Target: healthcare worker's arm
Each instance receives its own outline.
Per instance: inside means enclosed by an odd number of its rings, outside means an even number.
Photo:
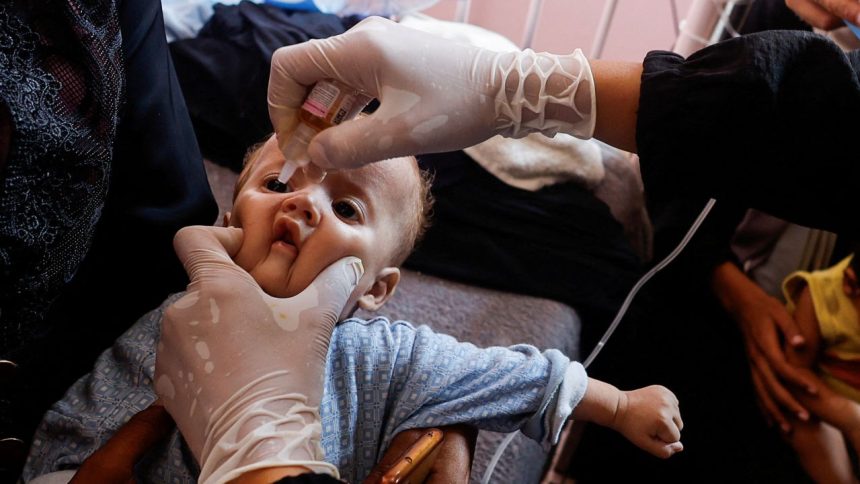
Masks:
[[[318,411],[322,395],[325,362],[332,331],[363,271],[360,261],[353,257],[344,258],[325,269],[305,291],[290,299],[276,299],[265,294],[247,272],[235,265],[229,255],[241,245],[242,229],[211,227],[186,227],[177,234],[174,243],[177,253],[191,279],[187,294],[166,309],[157,353],[154,386],[159,397],[175,421],[201,468],[200,483],[225,482],[260,469],[288,468],[285,473],[308,470],[338,477],[337,467],[325,462],[320,442],[321,426]]]
[[[826,38],[805,32],[774,31],[734,38],[701,50],[686,59],[669,52],[651,51],[642,64],[593,62],[593,69],[580,51],[561,56],[529,52],[497,53],[447,40],[372,17],[342,35],[279,49],[273,56],[268,96],[270,112],[277,135],[282,136],[295,126],[297,111],[311,84],[331,76],[380,99],[380,107],[373,115],[325,130],[308,145],[311,161],[325,168],[347,168],[395,156],[462,149],[498,134],[506,136],[562,132],[585,138],[593,135],[639,153],[646,191],[725,198],[796,223],[839,232],[858,232],[857,224],[844,208],[855,205],[856,179],[860,178],[860,164],[856,160],[856,134],[860,126],[860,86],[855,66],[860,66],[860,51],[846,54]]]
[[[636,137],[636,128],[640,91],[640,79],[644,68],[641,63],[631,62],[600,60],[590,60],[596,92],[596,119],[594,137],[599,139],[611,145],[629,152],[637,152]]]
[[[635,125],[641,62],[588,61],[579,49],[569,55],[556,55],[531,51],[499,53],[445,39],[372,16],[344,34],[281,48],[273,54],[268,96],[270,115],[277,134],[285,139],[295,125],[297,112],[310,88],[320,79],[335,78],[380,100],[380,106],[373,115],[331,128],[316,136],[309,147],[311,161],[326,168],[347,168],[397,156],[454,150],[474,145],[497,134],[510,137],[521,137],[535,131],[551,136],[561,131],[582,138],[597,137],[620,148],[635,152]],[[595,112],[603,113],[603,119],[595,118]]]
[[[636,115],[642,66],[641,62],[588,61],[579,49],[566,56],[528,51],[499,53],[441,38],[373,16],[341,35],[277,49],[272,57],[272,69],[269,81],[269,111],[275,131],[283,143],[296,123],[296,114],[311,86],[321,79],[335,78],[380,100],[380,106],[373,115],[328,129],[316,136],[309,146],[311,161],[326,168],[347,168],[397,156],[454,150],[471,146],[498,134],[514,138],[538,131],[552,137],[559,131],[583,138],[596,137],[628,152],[636,149]]]
[[[270,114],[276,134],[281,138],[295,126],[297,111],[311,86],[321,79],[335,78],[380,100],[380,105],[373,115],[328,129],[316,136],[309,146],[311,161],[325,168],[347,168],[401,155],[455,150],[476,144],[497,134],[519,138],[535,131],[552,136],[559,131],[589,139],[594,133],[594,85],[588,61],[579,49],[568,55],[537,54],[531,51],[499,53],[442,38],[376,17],[366,19],[342,35],[307,42],[279,49],[273,54],[268,96]]]

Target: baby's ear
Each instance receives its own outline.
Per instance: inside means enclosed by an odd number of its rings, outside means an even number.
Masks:
[[[225,227],[229,227],[230,225],[231,216],[231,212],[227,210],[224,214],[223,219],[223,226]]]
[[[358,306],[365,310],[371,311],[375,311],[381,307],[394,293],[396,287],[400,279],[400,270],[395,267],[386,267],[377,274],[376,279],[370,289],[357,299]]]

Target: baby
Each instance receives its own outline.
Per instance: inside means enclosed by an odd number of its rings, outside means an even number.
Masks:
[[[336,326],[329,349],[321,407],[322,443],[327,461],[338,467],[342,478],[355,483],[367,476],[394,436],[405,429],[463,423],[498,432],[521,431],[548,447],[556,442],[562,426],[570,416],[614,428],[644,450],[665,458],[683,449],[679,440],[682,424],[675,395],[659,385],[627,392],[587,377],[582,366],[555,350],[540,351],[529,345],[481,348],[403,321],[390,322],[382,317],[367,321],[349,317]],[[426,224],[428,186],[414,159],[386,160],[354,170],[331,173],[318,185],[298,173],[283,193],[273,184],[284,161],[273,137],[251,155],[237,183],[229,224],[243,229],[243,244],[234,258],[272,297],[296,296],[326,267],[345,256],[358,256],[366,269],[347,305],[375,311],[389,299],[400,280],[399,265],[409,253]],[[163,309],[180,296],[172,296],[159,308],[147,314],[98,359],[93,372],[79,380],[46,415],[37,432],[23,476],[25,480],[62,469],[74,469],[126,421],[157,399],[152,387],[156,348]],[[145,482],[194,482],[198,468],[178,433],[136,468]]]
[[[858,278],[860,263],[855,245],[855,253],[829,269],[812,272],[794,272],[782,283],[789,309],[807,343],[801,348],[790,345],[786,347],[787,358],[794,365],[814,370],[824,382],[817,397],[810,397],[803,391],[793,392],[812,412],[813,418],[809,421],[794,420],[792,433],[786,437],[794,448],[807,472],[817,482],[856,482],[846,440],[858,451],[860,444],[860,315],[860,284]]]

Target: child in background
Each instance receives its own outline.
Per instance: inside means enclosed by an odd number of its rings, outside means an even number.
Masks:
[[[665,458],[683,449],[679,438],[682,426],[676,397],[660,385],[627,392],[587,377],[582,366],[555,350],[540,351],[529,345],[481,348],[406,322],[349,318],[336,326],[328,353],[324,394],[319,411],[322,423],[321,443],[328,461],[338,467],[342,478],[358,483],[368,474],[395,435],[405,429],[466,423],[502,433],[518,430],[547,446],[556,442],[563,424],[571,416],[614,428],[643,449]],[[366,269],[347,305],[375,311],[392,295],[399,280],[398,265],[407,257],[426,222],[428,188],[413,159],[386,160],[354,170],[331,173],[319,184],[310,183],[299,173],[292,178],[285,194],[271,189],[284,160],[273,137],[251,155],[237,184],[233,211],[228,224],[243,229],[243,244],[234,258],[272,297],[289,297],[298,294],[327,266],[345,256],[358,256]],[[24,475],[25,480],[61,469],[74,469],[132,416],[156,400],[152,382],[156,346],[164,308],[179,297],[173,295],[159,308],[145,316],[100,357],[93,372],[78,381],[46,415],[36,435]],[[139,467],[146,482],[196,482],[198,470],[177,433]],[[191,442],[191,454],[199,458],[201,450]]]
[[[846,439],[856,452],[860,447],[860,316],[860,285],[857,280],[860,273],[860,258],[855,244],[854,255],[846,258],[831,268],[813,272],[798,271],[788,276],[782,283],[788,310],[792,313],[806,342],[802,348],[786,344],[786,352],[789,362],[797,366],[813,370],[823,381],[818,396],[809,396],[804,390],[793,393],[812,412],[809,422],[794,418],[793,431],[786,437],[798,454],[801,462],[809,475],[817,482],[856,482]]]

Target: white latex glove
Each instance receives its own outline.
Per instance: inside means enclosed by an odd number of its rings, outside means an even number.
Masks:
[[[155,382],[156,391],[180,430],[201,467],[200,483],[226,482],[250,470],[286,466],[303,466],[315,472],[338,476],[337,469],[324,461],[319,441],[321,429],[318,410],[322,395],[326,354],[335,323],[363,271],[360,260],[352,257],[342,259],[325,269],[305,291],[290,299],[276,299],[265,294],[247,272],[234,264],[230,257],[241,245],[242,229],[198,226],[181,229],[174,240],[175,249],[191,279],[187,293],[165,311],[156,363]]]
[[[414,30],[384,19],[370,17],[342,35],[281,48],[273,54],[268,95],[270,117],[279,139],[285,137],[295,126],[299,109],[311,86],[321,79],[334,78],[379,99],[380,107],[373,115],[345,123],[323,131],[311,141],[308,152],[312,162],[324,168],[349,168],[392,157],[465,148],[499,134],[510,137],[521,137],[534,131],[551,136],[560,131],[584,138],[592,137],[595,121],[594,83],[588,62],[579,49],[569,55],[559,56],[531,51],[499,53]]]

